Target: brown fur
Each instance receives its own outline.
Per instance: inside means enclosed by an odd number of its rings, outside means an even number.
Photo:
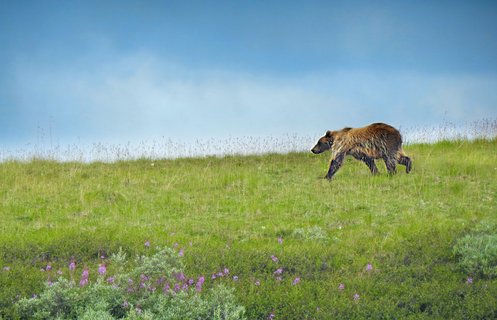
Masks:
[[[313,153],[318,154],[331,149],[332,154],[332,158],[326,178],[330,180],[342,164],[345,156],[350,155],[359,160],[365,162],[372,174],[376,174],[378,171],[373,159],[383,159],[390,175],[396,173],[396,163],[406,166],[406,172],[409,173],[412,167],[412,162],[410,158],[406,156],[402,149],[402,138],[399,131],[391,126],[383,123],[375,123],[368,126],[360,128],[347,128],[337,131],[327,131],[325,135],[319,139],[317,143],[311,150]]]

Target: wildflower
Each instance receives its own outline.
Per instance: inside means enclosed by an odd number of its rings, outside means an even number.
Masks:
[[[271,312],[268,317],[268,320],[273,320],[275,318],[275,314],[272,312]]]
[[[176,242],[176,243],[173,244],[173,247],[176,248],[180,245]]]
[[[278,243],[281,245],[283,242],[283,238],[282,237],[278,237]]]
[[[81,278],[80,282],[80,286],[82,287],[88,284],[88,278]]]
[[[48,263],[45,269],[47,271],[51,271],[52,270],[52,266],[49,264]]]
[[[60,268],[57,272],[57,273],[59,276],[63,275],[63,272]]]
[[[150,246],[150,242],[148,239],[144,244],[146,248],[149,248]]]
[[[372,271],[373,269],[373,267],[371,263],[368,263],[366,267],[366,271]]]
[[[143,274],[141,274],[140,277],[141,282],[143,283],[149,280],[149,277]]]
[[[214,280],[218,277],[217,276],[216,274],[212,274],[211,279]]]
[[[230,273],[229,269],[225,267],[223,271],[223,272],[225,276],[229,274]]]
[[[87,283],[88,285],[89,271],[87,268],[85,268],[82,273],[81,279],[80,282],[80,286],[82,286],[82,287],[86,285]]]
[[[279,268],[273,273],[276,275],[281,275],[283,272],[283,268]]]
[[[105,275],[106,271],[106,265],[104,264],[100,264],[98,269],[98,273],[101,275]]]
[[[180,272],[176,274],[176,279],[179,281],[183,282],[187,279],[186,278],[183,272]]]
[[[196,290],[197,292],[201,292],[202,290],[202,286],[205,281],[205,279],[202,275],[198,280],[196,284]]]
[[[193,285],[194,284],[194,280],[193,279],[189,279],[188,281],[188,285]]]
[[[129,305],[128,301],[125,300],[122,305],[124,308],[128,308],[129,306]]]
[[[354,301],[358,301],[360,299],[360,295],[357,293],[355,293],[353,297]]]
[[[37,299],[38,297],[38,295],[37,294],[33,294],[31,298],[33,299]]]
[[[234,277],[233,275],[233,280],[235,281],[239,281],[237,280],[239,279],[237,275],[235,275]]]
[[[466,283],[468,284],[472,284],[473,282],[473,278],[472,277],[468,277]]]
[[[279,259],[275,256],[273,255],[271,255],[271,258],[273,262],[278,262]]]
[[[255,283],[256,286],[260,286],[260,281],[258,280],[256,280]]]
[[[74,271],[76,267],[76,263],[73,261],[71,261],[69,265],[69,269],[70,271]]]
[[[112,276],[106,279],[106,280],[109,284],[113,284],[115,280],[115,277]]]
[[[340,283],[338,289],[341,291],[345,289],[345,285],[342,283]]]
[[[179,257],[183,257],[184,255],[184,250],[182,249],[180,249],[178,255]]]
[[[225,275],[221,272],[218,272],[217,276],[219,277],[223,277]]]
[[[296,285],[301,282],[299,281],[302,280],[298,277],[297,277],[293,280],[292,285]]]
[[[282,281],[282,277],[281,276],[277,276],[276,279],[277,281],[281,282]]]
[[[10,267],[9,266],[5,266],[4,268],[3,266],[3,271],[10,271]]]

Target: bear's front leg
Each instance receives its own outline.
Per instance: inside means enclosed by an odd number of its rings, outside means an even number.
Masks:
[[[341,166],[344,160],[345,156],[346,155],[342,153],[340,154],[339,154],[331,161],[329,169],[327,174],[325,177],[326,179],[331,180],[333,176]]]

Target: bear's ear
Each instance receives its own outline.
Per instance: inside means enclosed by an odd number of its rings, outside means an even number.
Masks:
[[[328,130],[325,135],[325,137],[332,137],[333,133],[332,135],[332,131]]]

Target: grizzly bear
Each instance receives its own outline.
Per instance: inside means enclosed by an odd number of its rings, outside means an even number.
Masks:
[[[392,126],[382,123],[375,123],[365,127],[359,128],[350,128],[348,127],[338,131],[327,131],[325,135],[319,139],[317,143],[311,150],[314,154],[318,154],[330,149],[332,153],[331,161],[328,172],[325,178],[331,179],[343,163],[345,156],[350,155],[366,164],[370,170],[372,174],[376,174],[378,170],[373,159],[383,159],[390,176],[396,172],[396,163],[403,164],[406,168],[406,173],[410,172],[412,168],[412,162],[410,158],[406,156],[402,149],[402,138],[400,132]]]

